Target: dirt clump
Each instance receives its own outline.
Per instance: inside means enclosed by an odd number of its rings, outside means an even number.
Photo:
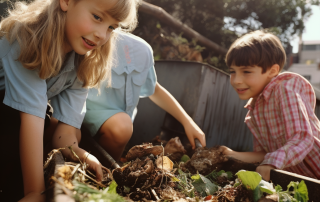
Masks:
[[[188,170],[192,173],[194,173],[198,171],[200,174],[206,175],[213,171],[213,170],[221,168],[224,162],[228,160],[222,153],[219,149],[219,147],[214,147],[209,149],[205,148],[197,148],[191,159],[184,164],[183,167]]]
[[[174,138],[170,139],[166,144],[164,148],[164,155],[169,157],[173,162],[179,162],[182,156],[187,152],[181,142],[178,136]]]
[[[148,154],[154,154],[152,155],[156,156],[162,153],[163,151],[163,147],[161,146],[153,146],[150,142],[149,144],[137,145],[131,148],[128,152],[126,156],[126,159],[129,161],[137,159],[135,158],[140,158],[146,156],[150,155]]]

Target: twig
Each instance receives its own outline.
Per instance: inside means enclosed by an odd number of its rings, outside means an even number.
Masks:
[[[100,186],[106,188],[106,186],[101,183],[97,182],[96,180],[92,178],[83,171],[80,169],[78,169],[82,174],[93,181]]]
[[[151,190],[151,192],[156,199],[156,201],[160,200],[160,199],[154,189],[150,188]]]
[[[163,150],[162,155],[162,169],[161,167],[162,172],[162,176],[161,181],[159,187],[159,189],[162,184],[163,180],[163,172],[164,174],[163,167],[164,167],[163,164],[164,158],[163,160],[164,152],[164,148],[161,142],[161,146]]]
[[[78,165],[78,163],[72,162],[65,162],[65,165],[73,166],[74,167]]]
[[[74,169],[71,174],[71,179],[73,176],[79,168],[81,165],[82,164],[77,164],[74,168]]]
[[[77,158],[82,166],[83,166],[83,163],[82,162],[76,153],[73,151],[72,146],[72,145],[68,147],[76,158]]]
[[[110,170],[107,168],[103,166],[101,167],[105,170],[106,170],[109,175],[112,181],[113,179],[114,181],[113,176]]]

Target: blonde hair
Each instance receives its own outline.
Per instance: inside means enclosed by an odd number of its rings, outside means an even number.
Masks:
[[[63,64],[64,60],[63,44],[65,39],[65,28],[66,14],[61,10],[59,0],[36,0],[28,4],[20,2],[15,3],[15,9],[9,12],[9,16],[2,20],[0,24],[0,37],[5,36],[11,44],[17,39],[20,46],[20,54],[18,59],[24,67],[31,70],[36,69],[39,71],[39,78],[44,79],[52,77],[58,74]],[[107,43],[96,49],[89,51],[84,55],[79,57],[79,65],[77,71],[77,76],[83,83],[83,87],[94,87],[99,86],[101,81],[105,79],[109,79],[108,84],[110,85],[111,70],[112,62],[112,55],[116,33],[112,32],[110,38]],[[120,27],[129,31],[135,29],[137,22],[137,12],[138,0],[118,0],[114,7],[107,12],[116,20],[120,22]]]

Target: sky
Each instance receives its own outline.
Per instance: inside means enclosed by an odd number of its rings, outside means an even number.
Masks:
[[[320,6],[312,6],[312,13],[313,13],[305,22],[305,28],[304,32],[302,36],[302,40],[304,41],[309,40],[320,40],[320,25],[319,27],[320,21]],[[296,39],[291,42],[291,44],[293,47],[293,52],[296,53],[298,52],[299,38],[297,37]]]

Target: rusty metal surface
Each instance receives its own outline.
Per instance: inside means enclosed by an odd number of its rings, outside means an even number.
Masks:
[[[207,141],[207,146],[210,147],[217,145],[225,145],[233,149],[240,151],[248,151],[252,150],[252,136],[249,130],[244,123],[244,118],[246,114],[247,110],[243,108],[246,102],[239,99],[237,94],[232,88],[229,82],[229,76],[218,69],[205,64],[194,62],[170,61],[157,61],[155,65],[157,74],[158,82],[171,93],[205,133]],[[177,131],[177,136],[184,132],[182,125],[178,123],[175,119],[153,103],[147,98],[145,99],[140,99],[137,116],[134,122],[134,129],[133,136],[129,142],[129,146],[149,141],[161,133],[171,133],[161,128],[166,128]]]

